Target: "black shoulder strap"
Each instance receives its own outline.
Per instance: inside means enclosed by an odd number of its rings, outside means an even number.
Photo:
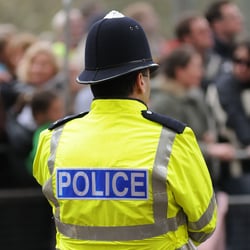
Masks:
[[[50,130],[52,130],[74,119],[83,117],[87,114],[89,113],[87,112],[80,112],[82,113],[67,116],[63,118],[58,120],[51,124],[48,128]]]
[[[183,123],[170,117],[166,116],[161,114],[155,113],[149,110],[143,110],[142,112],[142,116],[147,119],[158,123],[170,129],[171,129],[177,133],[180,134],[183,132],[186,126],[187,125]]]

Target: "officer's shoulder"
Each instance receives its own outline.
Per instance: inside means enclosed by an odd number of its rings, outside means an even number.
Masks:
[[[68,122],[74,119],[83,117],[87,114],[89,113],[87,112],[80,112],[82,113],[67,116],[63,118],[58,120],[51,124],[48,128],[50,130],[52,130],[63,125]]]
[[[158,123],[170,129],[179,134],[183,133],[184,130],[186,126],[187,125],[173,118],[169,117],[165,115],[159,114],[149,110],[143,110],[142,112],[142,116],[147,119]]]

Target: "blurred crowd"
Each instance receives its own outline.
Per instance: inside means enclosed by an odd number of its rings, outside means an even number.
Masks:
[[[188,11],[180,16],[176,22],[171,24],[172,38],[167,38],[161,33],[159,16],[153,6],[146,2],[133,2],[120,12],[137,20],[143,27],[148,38],[154,60],[160,64],[160,69],[152,77],[151,101],[148,106],[153,111],[173,117],[184,122],[194,130],[208,166],[217,195],[219,206],[219,217],[222,229],[227,208],[227,194],[250,194],[250,39],[245,36],[244,17],[236,3],[225,0],[212,2],[203,13]],[[41,36],[22,31],[12,24],[0,24],[0,155],[2,180],[0,184],[1,188],[32,187],[37,186],[32,176],[32,163],[36,149],[39,133],[52,122],[65,116],[89,110],[93,96],[88,86],[77,84],[74,80],[84,66],[84,56],[85,37],[92,24],[104,16],[108,11],[106,7],[94,1],[88,1],[79,8],[71,8],[67,16],[64,10],[57,11],[51,21],[52,37]],[[223,230],[218,230],[216,244],[224,239]],[[203,249],[225,249],[211,246]]]

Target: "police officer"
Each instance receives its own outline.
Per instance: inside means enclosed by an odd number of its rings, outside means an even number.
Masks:
[[[85,68],[76,80],[82,84],[90,84],[94,97],[89,113],[72,116],[56,122],[47,130],[42,132],[34,164],[33,173],[39,184],[43,186],[43,191],[52,206],[57,232],[56,248],[61,250],[78,249],[92,250],[115,249],[151,249],[193,249],[211,235],[215,228],[216,220],[216,204],[209,174],[192,130],[180,122],[154,113],[147,109],[150,91],[150,74],[159,66],[152,61],[148,43],[144,31],[138,23],[116,11],[111,11],[107,16],[93,25],[87,37],[85,55]]]

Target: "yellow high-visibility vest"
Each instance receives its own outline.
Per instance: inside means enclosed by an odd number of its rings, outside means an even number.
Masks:
[[[192,130],[181,123],[166,117],[155,114],[147,110],[146,106],[141,101],[130,99],[95,99],[92,104],[90,112],[84,116],[57,122],[50,130],[46,130],[41,134],[33,168],[33,175],[42,187],[45,195],[52,206],[57,232],[57,239],[56,248],[63,250],[91,249],[102,250],[106,249],[131,250],[139,249],[144,250],[153,250],[195,249],[193,244],[198,245],[210,236],[215,229],[216,221],[216,205],[211,180],[204,160]]]

